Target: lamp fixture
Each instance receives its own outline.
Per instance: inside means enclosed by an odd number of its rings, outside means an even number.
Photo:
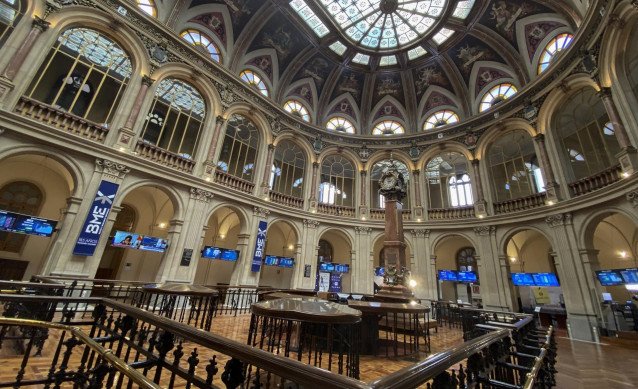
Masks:
[[[620,251],[620,253],[619,253],[622,258],[626,258],[627,256],[627,252],[625,251]]]
[[[291,243],[288,247],[289,250],[293,250],[294,249],[294,245],[292,244]]]
[[[160,228],[164,228],[166,227],[166,223],[162,222],[163,223],[159,223],[158,226]]]
[[[511,262],[515,262],[516,260],[516,258],[514,257],[510,257]]]
[[[219,235],[220,239],[224,239],[226,235],[225,234],[221,234]]]
[[[412,288],[416,287],[417,286],[417,282],[413,279],[412,278],[409,282],[409,286]]]

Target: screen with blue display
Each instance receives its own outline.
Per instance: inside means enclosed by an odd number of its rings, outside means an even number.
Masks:
[[[448,270],[439,270],[438,273],[439,279],[442,281],[458,281],[457,277],[457,273],[456,271]]]
[[[280,257],[279,260],[279,266],[281,267],[292,268],[294,264],[294,258],[284,257]]]
[[[21,214],[4,211],[0,211],[0,230],[18,233],[41,236],[50,237],[55,229],[58,221],[49,220]]]
[[[141,244],[137,247],[141,250],[153,251],[158,252],[163,252],[166,248],[168,243],[166,239],[159,238],[148,236],[142,236]]]
[[[375,276],[384,276],[385,272],[385,268],[381,267],[376,267],[375,270]]]
[[[142,241],[142,236],[133,233],[121,231],[116,231],[115,235],[112,241],[112,246],[118,247],[133,248],[138,248]]]
[[[601,271],[596,271],[597,277],[602,286],[622,285],[624,283],[623,279],[617,270],[605,270]]]
[[[333,272],[334,270],[334,264],[330,263],[323,262],[321,263],[320,264],[320,269],[318,269],[322,272]]]
[[[335,264],[335,271],[341,273],[349,273],[349,265],[347,264]]]
[[[517,286],[533,286],[535,285],[534,280],[531,273],[511,273],[513,284]]]
[[[474,272],[464,271],[466,272],[460,271],[458,272],[457,273],[457,277],[458,281],[463,282],[477,282],[477,276]]]
[[[231,261],[235,261],[237,260],[239,255],[239,251],[237,250],[227,249],[223,249],[220,258],[222,260]]]
[[[627,284],[638,284],[638,268],[629,268],[627,269],[621,269],[620,272],[622,277]]]
[[[278,266],[280,261],[280,258],[277,256],[267,255],[264,260],[264,265],[273,266]]]
[[[217,247],[211,246],[205,246],[202,255],[203,258],[214,259],[220,259],[222,249]]]
[[[534,280],[535,285],[538,286],[560,286],[556,276],[554,273],[532,273],[532,276]]]

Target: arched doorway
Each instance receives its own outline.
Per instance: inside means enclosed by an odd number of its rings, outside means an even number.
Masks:
[[[296,231],[292,225],[287,222],[279,220],[268,226],[265,248],[265,256],[276,256],[282,258],[294,258],[294,266],[300,266],[296,257],[298,237]],[[285,267],[278,265],[267,265],[264,261],[264,266],[261,267],[259,285],[285,289],[290,288],[293,273],[293,269],[289,267]]]
[[[437,273],[437,289],[439,299],[455,302],[461,300],[466,303],[480,304],[481,300],[480,289],[480,279],[478,276],[478,271],[476,259],[476,251],[471,241],[460,235],[450,235],[442,238],[437,242],[433,251],[435,258],[435,269]],[[462,271],[476,274],[477,282],[464,282],[459,280],[447,279],[441,279],[439,276],[439,271],[452,271],[457,272]]]
[[[320,237],[318,245],[319,246],[317,262],[318,267],[317,272],[321,272],[320,266],[322,262],[326,262],[335,265],[334,271],[329,272],[341,278],[341,292],[346,293],[352,292],[352,270],[351,255],[352,245],[350,239],[342,232],[334,229],[325,231]],[[347,267],[335,266],[338,264],[343,265],[347,265]],[[328,253],[330,257],[326,258]],[[343,271],[347,269],[347,273]]]

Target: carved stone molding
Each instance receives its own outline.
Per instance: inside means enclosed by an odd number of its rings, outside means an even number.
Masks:
[[[108,160],[97,158],[95,164],[96,162],[96,171],[100,172],[115,179],[119,178],[122,179],[130,172],[130,169],[125,165]]]
[[[41,18],[37,16],[34,16],[34,18],[32,22],[33,27],[38,29],[42,32],[46,32],[50,26],[50,23]]]
[[[482,236],[486,236],[491,234],[489,233],[495,234],[496,230],[496,226],[480,226],[478,227],[474,227],[474,231],[477,235]]]
[[[416,238],[424,238],[429,237],[430,231],[429,229],[413,229],[415,230],[411,230],[411,234]]]
[[[190,198],[199,201],[206,203],[207,203],[215,196],[212,192],[204,190],[197,188],[191,188],[190,191]]]
[[[267,218],[270,213],[270,210],[267,209],[262,207],[254,207],[254,210],[253,215],[262,218]]]
[[[150,87],[156,80],[151,77],[148,75],[143,75],[142,80],[143,81],[141,81],[143,85],[148,86]]]
[[[634,191],[627,193],[626,197],[628,201],[630,201],[633,208],[634,206],[634,208],[638,207],[638,190],[634,190]],[[1,135],[1,131],[0,133]]]
[[[568,225],[572,224],[572,217],[571,213],[566,213],[562,214],[559,214],[547,216],[545,220],[549,226],[553,228],[559,226],[564,225]]]
[[[361,234],[369,234],[372,232],[372,228],[370,227],[365,227],[357,226],[354,228],[356,233]]]
[[[308,228],[313,228],[313,229],[318,227],[320,223],[319,221],[310,219],[304,219],[303,222],[304,226]]]

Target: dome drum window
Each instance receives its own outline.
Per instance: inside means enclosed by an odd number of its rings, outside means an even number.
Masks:
[[[267,87],[265,83],[260,76],[249,70],[245,70],[240,73],[239,77],[244,81],[253,87],[258,91],[265,96],[269,97],[269,92]]]
[[[290,100],[285,103],[283,107],[285,111],[307,122],[310,122],[310,116],[308,111],[306,107],[299,102],[294,100]]]
[[[404,134],[404,129],[402,125],[395,121],[384,121],[377,124],[374,128],[372,134],[375,135],[387,135]]]
[[[334,117],[329,120],[326,125],[326,129],[330,130],[349,133],[354,134],[355,132],[354,127],[352,123],[346,119],[341,117]]]
[[[557,54],[561,51],[565,49],[570,45],[573,40],[573,36],[570,34],[564,33],[566,34],[561,34],[552,39],[544,49],[542,53],[539,61],[538,70],[538,75],[549,67],[550,63]]]
[[[483,112],[489,109],[495,105],[515,95],[517,90],[513,85],[508,83],[506,83],[497,85],[488,91],[481,100],[479,108],[479,112]]]
[[[192,44],[199,50],[210,57],[217,62],[221,62],[220,53],[218,48],[213,42],[210,38],[196,30],[189,29],[182,32],[181,35],[184,39]]]
[[[153,18],[157,18],[157,8],[153,0],[136,0],[136,2],[139,8],[145,13],[153,17]]]
[[[459,121],[458,115],[452,111],[447,110],[444,110],[436,112],[426,119],[424,126],[424,130],[428,130],[449,124],[455,123]]]

